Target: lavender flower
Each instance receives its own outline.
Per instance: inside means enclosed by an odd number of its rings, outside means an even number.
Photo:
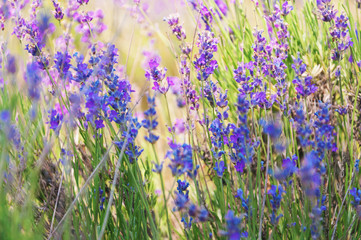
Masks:
[[[218,177],[222,177],[225,169],[226,169],[224,165],[224,161],[220,161],[219,163],[217,162],[216,161],[214,169],[217,173]]]
[[[63,117],[62,113],[58,112],[54,109],[53,109],[49,111],[49,121],[50,129],[52,129],[57,133],[59,133],[62,123]]]
[[[20,133],[18,129],[15,125],[11,124],[11,113],[7,110],[3,110],[1,111],[0,112],[0,132],[3,132],[8,140],[13,144],[18,151],[20,151],[22,150],[21,141],[21,137]]]
[[[234,70],[234,78],[236,81],[237,82],[241,84],[241,92],[245,93],[246,94],[251,92],[254,88],[253,84],[248,81],[250,81],[250,77],[246,74],[247,69],[252,69],[253,64],[252,62],[247,64],[245,64],[242,62],[243,63],[239,63],[237,69]]]
[[[353,201],[351,201],[351,205],[356,208],[360,205],[361,199],[361,190],[357,189],[358,188],[354,188],[350,190],[349,189],[349,194],[353,197]]]
[[[142,125],[138,122],[137,118],[133,118],[129,120],[130,122],[130,127],[129,134],[127,134],[126,130],[124,130],[120,141],[115,141],[114,144],[121,150],[126,140],[126,145],[125,150],[124,152],[128,159],[131,164],[137,161],[139,157],[143,151],[140,147],[135,144],[135,140],[138,134],[138,131],[141,126]],[[126,123],[125,121],[124,124]]]
[[[355,168],[356,172],[359,172],[359,167],[360,159],[356,159],[355,162]]]
[[[63,19],[64,15],[64,14],[60,6],[59,7],[59,3],[55,2],[55,0],[52,1],[55,9],[54,15],[55,19],[58,19],[56,20],[61,21]]]
[[[337,149],[336,145],[334,141],[334,128],[331,123],[331,120],[329,111],[330,105],[329,103],[325,103],[319,102],[319,106],[320,110],[315,113],[316,119],[314,123],[315,131],[315,140],[317,151],[321,160],[324,156],[325,155],[325,151],[329,150],[336,151]]]
[[[199,12],[201,16],[201,18],[205,24],[206,28],[207,31],[211,31],[212,21],[213,23],[212,9],[208,9],[205,5],[201,4],[200,3],[199,9],[200,7]]]
[[[243,217],[244,216],[238,217],[234,216],[234,212],[230,210],[229,210],[226,215],[225,218],[227,226],[227,231],[222,231],[221,234],[228,237],[228,239],[233,240],[237,240],[241,238],[246,238],[248,237],[248,233],[245,231],[242,232],[241,224]]]
[[[89,0],[77,0],[77,1],[80,5],[84,5],[88,4]]]
[[[99,197],[100,205],[99,207],[101,211],[104,210],[104,203],[106,198],[104,197],[106,196],[103,196],[104,191],[99,187]]]
[[[183,192],[187,191],[187,189],[190,185],[185,179],[184,181],[178,180],[177,183],[178,184],[177,189],[179,192]]]
[[[289,3],[290,2],[286,1],[282,4],[281,13],[283,16],[287,16],[293,9],[293,6],[289,5]]]
[[[227,15],[228,8],[226,4],[223,0],[215,0],[215,2],[222,14],[225,16]],[[219,12],[218,10],[216,11],[220,18],[222,18],[222,16]]]
[[[317,204],[313,207],[311,212],[309,215],[312,220],[311,226],[310,227],[311,231],[311,235],[312,239],[319,239],[321,235],[320,233],[322,229],[322,225],[321,223],[323,219],[322,217],[322,213],[326,210],[326,207],[324,205],[326,198],[326,196],[321,197],[323,198],[317,200]]]
[[[162,162],[159,164],[157,164],[153,162],[153,163],[155,167],[156,168],[152,169],[153,172],[158,173],[160,174],[163,168],[163,166],[164,162]]]
[[[170,159],[171,163],[170,162],[169,166],[172,171],[173,176],[179,176],[185,174],[185,173],[192,174],[193,169],[192,148],[190,145],[183,143],[185,144],[178,144],[174,142],[170,142],[169,146],[170,146],[171,150],[167,152],[166,157]]]
[[[270,136],[272,140],[276,140],[282,133],[282,127],[278,122],[274,121],[269,121],[261,120],[260,123],[261,126],[263,126],[263,132]]]
[[[321,176],[318,170],[318,167],[320,163],[316,152],[312,151],[306,155],[303,166],[302,167],[299,171],[300,180],[301,180],[302,187],[307,195],[311,197],[315,196],[316,197],[320,197],[321,193],[320,194]]]
[[[34,19],[34,20],[30,22],[26,22],[25,20],[20,20],[22,21],[21,25],[23,25],[22,29],[19,29],[20,33],[16,34],[17,29],[14,29],[14,32],[20,40],[26,36],[26,38],[29,42],[25,48],[31,55],[35,56],[39,56],[42,49],[46,43],[46,36],[51,34],[55,29],[54,24],[50,23],[50,16],[44,13],[40,13],[38,20]]]
[[[163,80],[165,78],[165,74],[167,70],[165,67],[164,69],[159,67],[160,63],[160,58],[158,57],[157,57],[150,59],[150,60],[148,64],[150,69],[146,70],[145,76],[148,80],[152,80],[156,82]]]
[[[292,159],[288,157],[282,161],[282,169],[277,171],[275,171],[274,177],[278,180],[285,180],[289,178],[295,173],[298,171],[296,160],[298,159],[297,155],[293,155],[292,158]],[[291,183],[291,180],[290,181]]]
[[[248,218],[248,216],[252,214],[251,210],[250,212],[249,203],[249,195],[246,200],[244,197],[244,193],[242,189],[241,188],[237,190],[237,195],[236,193],[235,197],[240,199],[242,203],[242,206],[245,212],[245,217]]]
[[[185,181],[183,182],[179,180],[178,181],[178,185],[177,190],[179,191],[174,193],[176,193],[175,204],[176,205],[174,209],[172,210],[177,211],[178,211],[182,210],[186,208],[190,202],[189,195],[189,190],[187,190],[187,189],[189,185],[190,184]]]
[[[162,19],[165,21],[166,21],[172,30],[173,34],[177,37],[177,39],[181,41],[186,39],[186,35],[184,30],[182,26],[179,22],[179,14],[172,14],[167,18]]]
[[[74,56],[76,60],[76,67],[72,66],[71,67],[75,70],[75,74],[72,78],[73,81],[77,82],[82,84],[82,87],[86,81],[91,75],[93,71],[93,70],[88,68],[88,64],[86,63],[84,63],[84,56],[78,53],[76,53],[72,56]]]
[[[172,82],[172,78],[168,78],[166,79],[166,83],[164,83],[165,75],[167,70],[168,69],[159,67],[160,63],[160,59],[159,57],[155,57],[155,58],[150,59],[148,63],[150,69],[146,70],[145,76],[149,81],[153,79],[153,90],[162,94],[166,94],[169,89],[170,85]]]
[[[334,110],[340,115],[343,116],[347,114],[348,110],[348,106],[345,107],[341,106],[338,108]]]
[[[307,121],[306,114],[303,109],[303,105],[302,103],[298,104],[296,103],[295,108],[296,106],[294,119],[294,125],[296,129],[297,137],[299,140],[302,147],[306,147],[312,145],[314,145],[314,142],[310,139],[312,132],[312,128],[311,130],[312,124],[308,122]]]
[[[81,14],[75,11],[74,15],[73,13],[73,18],[80,24],[74,29],[82,35],[81,41],[87,43],[91,46],[92,41],[91,39],[92,35],[94,37],[101,34],[107,27],[104,23],[103,21],[104,17],[103,11],[99,9],[95,11],[96,12],[91,11],[84,14]]]
[[[331,0],[317,0],[317,5],[318,11],[322,18],[322,21],[328,22],[332,21],[335,17],[337,13],[337,11],[331,3]]]
[[[183,221],[184,225],[185,230],[186,229],[190,229],[192,225],[193,218],[191,216],[188,223],[187,220],[183,217],[181,220],[182,223]]]
[[[54,57],[55,67],[60,75],[66,77],[71,76],[71,74],[69,71],[69,70],[71,66],[70,61],[71,61],[71,57],[66,51],[65,53],[57,52]]]
[[[332,36],[332,40],[336,43],[336,47],[332,51],[332,59],[337,61],[341,59],[342,57],[342,53],[352,46],[354,44],[353,43],[348,30],[348,18],[343,14],[342,14],[335,19],[335,23],[330,29],[330,35]]]
[[[197,71],[197,79],[201,81],[206,81],[209,77],[218,67],[217,61],[213,59],[214,54],[217,50],[217,48],[218,40],[215,38],[213,33],[208,31],[203,32],[198,35],[197,45],[199,49],[198,56],[197,54],[196,59],[194,62],[195,67]]]
[[[270,199],[270,203],[272,208],[271,223],[273,225],[277,225],[279,221],[279,220],[283,215],[281,214],[277,216],[276,217],[277,212],[280,207],[280,205],[282,198],[282,193],[284,193],[285,192],[280,184],[278,187],[272,184],[270,191],[269,189],[267,193],[269,195],[271,195],[272,199]]]
[[[306,71],[306,63],[305,65],[300,57],[300,55],[298,52],[298,56],[297,58],[293,58],[294,62],[294,64],[292,64],[292,68],[295,70],[296,76],[293,82],[296,86],[296,90],[299,96],[306,97],[317,91],[317,87],[311,82],[312,78],[312,76],[306,75],[308,76],[303,76]]]
[[[212,151],[215,158],[218,159],[224,154],[223,147],[223,145],[228,145],[229,143],[228,138],[229,140],[230,129],[231,125],[225,126],[224,126],[222,121],[218,118],[216,118],[211,124],[208,130],[212,133],[211,137],[212,147]]]
[[[15,74],[17,70],[16,60],[15,56],[14,56],[10,54],[7,55],[7,60],[5,68],[6,68],[7,72],[11,74]]]
[[[207,209],[203,207],[199,207],[194,204],[192,204],[189,206],[188,213],[189,215],[194,218],[200,220],[198,221],[204,222],[208,220],[209,213],[208,213]]]
[[[38,64],[34,62],[30,63],[28,63],[26,68],[26,72],[24,77],[27,83],[28,87],[28,94],[31,99],[35,101],[38,101],[40,98],[39,86],[41,82],[41,75],[38,66]]]
[[[155,130],[158,124],[158,123],[156,119],[155,100],[155,97],[151,98],[153,97],[148,96],[148,103],[150,108],[146,111],[144,113],[146,117],[142,122],[142,126],[148,130],[148,136],[145,136],[145,139],[149,142],[153,144],[159,139],[159,136],[157,136],[153,134],[153,130]]]
[[[237,172],[243,173],[244,168],[246,163],[250,163],[252,159],[253,153],[253,145],[250,138],[250,134],[249,130],[247,126],[247,113],[249,109],[249,102],[244,94],[238,94],[238,100],[236,106],[239,114],[238,119],[239,121],[238,126],[230,125],[232,132],[230,136],[230,142],[231,150],[230,155],[231,159],[235,166]]]

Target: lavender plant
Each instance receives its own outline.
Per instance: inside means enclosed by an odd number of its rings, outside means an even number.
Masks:
[[[360,74],[361,61],[359,8],[352,3],[327,0],[307,1],[300,5],[286,0],[277,1],[191,0],[169,2],[161,0],[107,1],[103,2],[84,0],[51,1],[31,0],[0,0],[0,169],[0,239],[275,239],[361,239],[361,194],[359,166],[361,137]]]

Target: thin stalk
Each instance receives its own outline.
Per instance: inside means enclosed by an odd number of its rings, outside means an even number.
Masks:
[[[169,239],[172,239],[172,233],[171,231],[169,217],[167,205],[167,201],[165,191],[164,182],[163,177],[161,173],[159,173],[160,181],[161,181],[162,193],[164,202],[164,206],[166,213],[167,224]],[[156,159],[157,164],[159,164],[159,161],[154,144],[152,144],[152,148]]]

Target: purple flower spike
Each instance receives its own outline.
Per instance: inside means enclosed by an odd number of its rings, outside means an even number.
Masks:
[[[214,169],[217,173],[218,177],[222,177],[224,172],[226,168],[224,162],[225,161],[220,161],[219,163],[217,162],[216,161]]]
[[[225,217],[226,223],[227,231],[221,231],[221,235],[227,236],[229,240],[238,240],[242,238],[246,238],[248,237],[248,233],[246,231],[242,232],[241,223],[244,216],[244,215],[237,217],[235,216],[233,211],[229,210],[228,211]]]
[[[179,14],[173,14],[166,18],[164,18],[164,21],[166,21],[172,30],[173,34],[177,37],[178,40],[182,40],[181,41],[186,39],[186,35],[184,30],[182,26],[179,21]]]
[[[200,34],[199,33],[197,44],[199,51],[198,56],[197,54],[196,59],[194,62],[195,67],[197,71],[197,79],[201,81],[206,81],[209,77],[218,68],[218,64],[216,60],[212,59],[214,54],[217,50],[218,39],[215,38],[213,33],[208,31],[206,31]]]
[[[64,15],[64,14],[59,4],[60,3],[58,3],[54,0],[52,1],[55,9],[54,15],[55,19],[58,19],[56,20],[61,21],[63,19]]]
[[[306,97],[312,94],[317,91],[318,88],[313,84],[312,83],[312,77],[308,75],[304,76],[304,75],[306,71],[306,63],[305,65],[300,57],[300,55],[298,52],[298,57],[296,58],[292,58],[294,59],[294,63],[292,64],[292,68],[295,70],[296,76],[293,82],[296,86],[296,90],[298,95],[304,97]]]

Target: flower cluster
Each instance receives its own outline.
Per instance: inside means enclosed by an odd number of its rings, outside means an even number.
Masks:
[[[271,223],[271,224],[276,225],[278,224],[279,220],[283,215],[281,214],[277,216],[277,212],[280,207],[281,202],[282,198],[282,193],[286,193],[285,192],[280,184],[278,187],[276,185],[272,185],[271,188],[267,193],[271,196],[270,203],[272,208]]]
[[[334,20],[335,24],[330,28],[330,34],[334,43],[336,44],[336,48],[332,49],[332,59],[336,61],[342,59],[343,52],[350,48],[353,44],[353,42],[350,36],[348,28],[349,23],[348,22],[348,18],[344,14],[340,14],[340,16],[337,16]]]
[[[354,188],[350,190],[349,189],[349,194],[353,197],[353,201],[351,201],[351,205],[356,208],[360,205],[361,199],[361,190],[357,189],[358,188]]]
[[[167,152],[166,157],[170,159],[171,163],[170,162],[169,166],[172,172],[173,176],[178,176],[182,175],[186,173],[191,177],[195,177],[198,168],[194,169],[193,160],[193,154],[192,147],[186,143],[182,144],[178,144],[175,142],[170,142],[169,145],[171,149],[171,150]]]
[[[242,231],[241,224],[242,220],[244,216],[239,217],[235,216],[233,211],[229,210],[226,215],[225,218],[227,227],[227,231],[221,231],[221,234],[228,237],[230,239],[237,239],[246,238],[248,237],[248,233],[246,231]]]
[[[148,130],[148,136],[145,136],[145,139],[149,142],[153,144],[154,143],[159,139],[159,136],[154,135],[152,131],[155,130],[158,124],[157,120],[156,119],[155,100],[155,97],[151,98],[153,97],[148,96],[148,103],[150,108],[148,110],[144,112],[145,118],[142,122],[142,126]]]
[[[178,183],[177,190],[179,190],[175,192],[176,196],[175,201],[175,207],[172,211],[182,211],[183,215],[182,219],[181,220],[184,224],[185,229],[190,229],[192,225],[192,221],[194,220],[202,222],[204,222],[208,220],[208,211],[203,207],[199,207],[192,203],[191,202],[189,198],[189,192],[188,187],[191,185],[185,180],[183,181],[179,180],[176,182]],[[187,222],[188,220],[187,220],[189,216],[189,222]]]
[[[76,27],[76,31],[80,33],[81,33],[82,37],[82,39],[81,37],[82,42],[88,43],[89,45],[95,40],[91,38],[93,38],[97,35],[101,34],[103,31],[107,29],[107,27],[104,23],[103,21],[104,17],[103,11],[99,9],[94,12],[95,11],[91,11],[84,13],[80,13],[76,11],[75,12],[72,17],[73,17],[75,21],[77,21],[79,25]]]
[[[184,30],[182,26],[179,21],[179,15],[177,14],[173,14],[166,18],[164,18],[164,21],[166,21],[172,30],[173,34],[179,39],[177,40],[184,40],[186,39],[186,35]]]
[[[296,162],[298,159],[297,155],[293,155],[292,158],[288,157],[284,159],[283,160],[282,165],[282,169],[275,171],[274,176],[276,179],[281,181],[284,180],[290,179],[293,175],[295,173],[298,171],[297,164],[297,162]],[[292,179],[288,182],[291,184],[292,183]]]
[[[244,197],[244,193],[242,189],[238,189],[236,194],[235,197],[240,199],[242,203],[242,206],[245,212],[245,217],[248,218],[252,213],[251,208],[250,210],[249,199],[249,195],[246,200]]]
[[[149,81],[153,79],[153,90],[162,94],[166,94],[169,89],[171,81],[170,77],[166,79],[166,83],[164,83],[164,81],[167,69],[159,67],[160,63],[160,59],[159,57],[155,57],[151,59],[150,59],[148,63],[149,68],[146,71],[145,76]]]
[[[326,212],[326,206],[324,206],[326,198],[326,196],[321,197],[323,198],[317,200],[317,204],[313,207],[311,213],[310,212],[310,217],[312,220],[311,226],[310,227],[311,233],[311,237],[314,239],[319,239],[321,235],[320,233],[322,228],[322,227],[321,223],[323,219],[322,214],[325,210]]]
[[[49,113],[49,121],[50,129],[52,129],[56,132],[58,133],[60,130],[62,123],[61,125],[63,118],[63,114],[54,109],[52,109]]]
[[[329,112],[330,105],[329,103],[325,103],[319,102],[319,109],[320,110],[315,113],[316,119],[314,123],[315,133],[315,142],[317,151],[321,160],[324,156],[327,150],[332,150],[334,153],[337,149],[336,143],[334,141],[334,137],[336,134],[334,130],[334,126],[331,124],[331,120],[330,111]]]
[[[123,128],[123,132],[120,141],[116,141],[114,142],[116,146],[120,149],[122,149],[124,144],[125,144],[125,150],[124,152],[128,159],[130,163],[134,163],[136,162],[143,151],[140,147],[136,145],[135,140],[138,134],[138,131],[141,126],[142,125],[138,122],[137,118],[132,118],[134,119],[129,120],[129,130]],[[129,131],[129,133],[126,132]]]
[[[103,195],[104,192],[103,189],[102,190],[99,186],[99,197],[100,205],[99,207],[101,211],[104,210],[104,204],[106,197],[104,196]]]
[[[295,70],[296,76],[293,82],[296,86],[295,90],[296,89],[298,96],[306,97],[312,94],[317,91],[317,87],[313,84],[312,83],[312,76],[309,75],[305,76],[304,75],[306,72],[306,63],[305,65],[300,57],[300,56],[299,52],[297,58],[293,58],[294,62],[291,67]]]
[[[55,20],[56,18],[59,22],[60,21],[64,18],[64,14],[59,4],[60,3],[58,3],[54,0],[52,1],[54,6],[55,11],[54,14]]]
[[[337,13],[337,11],[331,3],[331,0],[317,0],[317,5],[318,11],[322,19],[322,21],[328,22],[332,21],[335,17]]]
[[[239,122],[237,126],[233,124],[230,127],[231,131],[230,140],[229,144],[231,149],[230,153],[230,157],[235,166],[236,172],[243,173],[246,163],[250,163],[252,160],[254,144],[250,136],[250,132],[247,125],[247,115],[250,106],[249,102],[244,94],[239,94],[236,106],[239,115],[238,118]]]
[[[217,60],[213,59],[214,55],[214,53],[218,51],[217,50],[218,39],[214,37],[214,33],[213,33],[209,31],[204,31],[198,35],[197,46],[199,49],[199,51],[194,62],[194,65],[197,71],[197,79],[201,81],[206,81],[209,77],[218,67]]]

